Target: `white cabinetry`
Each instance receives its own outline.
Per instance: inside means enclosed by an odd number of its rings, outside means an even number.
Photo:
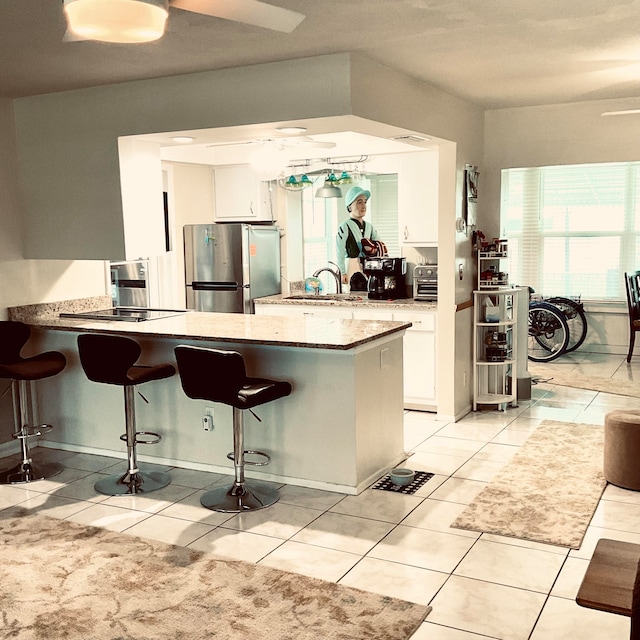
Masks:
[[[402,244],[410,246],[437,246],[438,238],[438,206],[439,189],[438,178],[439,174],[438,159],[438,154],[430,152],[402,154],[398,175],[398,210],[399,238]]]
[[[270,186],[268,182],[260,181],[251,166],[224,166],[216,167],[213,171],[213,176],[215,211],[214,219],[219,222],[242,221],[273,221],[273,216]]]
[[[503,410],[509,402],[513,406],[517,406],[517,384],[513,383],[517,372],[517,289],[501,289],[492,291],[474,291],[474,384],[473,411],[477,410],[477,405],[496,405]]]
[[[436,370],[436,312],[428,312],[412,313],[394,311],[392,320],[412,322],[412,326],[405,333],[403,345],[404,399],[404,408],[437,411]]]
[[[302,305],[270,304],[257,303],[254,311],[258,315],[272,315],[306,317],[310,316],[347,319],[379,321],[394,321],[411,322],[412,326],[406,331],[403,341],[403,372],[404,408],[428,411],[437,411],[436,340],[436,310],[415,311],[392,309],[369,308],[358,306],[352,308],[311,303]]]
[[[324,305],[320,304],[316,305],[311,304],[297,305],[289,305],[259,304],[255,304],[255,315],[271,315],[293,317],[310,317],[329,318],[352,319],[352,310],[348,308],[330,305]]]

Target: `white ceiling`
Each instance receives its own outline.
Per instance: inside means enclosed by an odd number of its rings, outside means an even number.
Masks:
[[[167,34],[159,41],[139,46],[90,42],[63,42],[65,27],[61,0],[0,0],[0,96],[12,98],[137,79],[157,77],[339,52],[358,51],[384,64],[486,108],[494,108],[611,98],[637,97],[640,106],[640,0],[267,0],[272,4],[302,12],[307,17],[291,35],[171,8]]]

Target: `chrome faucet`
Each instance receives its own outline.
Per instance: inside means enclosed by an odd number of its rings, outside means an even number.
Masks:
[[[335,266],[335,271],[329,267],[324,267],[316,271],[313,275],[313,277],[317,277],[323,272],[329,272],[334,278],[336,282],[336,293],[342,293],[342,274],[340,269],[338,265],[330,261],[329,260],[329,264]]]

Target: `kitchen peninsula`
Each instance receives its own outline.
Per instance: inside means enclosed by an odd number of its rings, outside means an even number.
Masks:
[[[77,356],[77,335],[90,332],[111,333],[132,337],[142,345],[141,363],[175,362],[173,347],[182,344],[237,350],[244,355],[250,375],[291,381],[292,395],[256,409],[262,423],[248,414],[245,421],[247,448],[265,451],[273,458],[269,467],[247,468],[247,475],[273,481],[355,494],[363,490],[403,458],[402,337],[411,323],[190,312],[145,322],[91,321],[58,316],[62,312],[102,308],[98,299],[10,309],[10,319],[22,320],[31,326],[33,351],[56,349],[64,353],[69,363],[61,375],[37,382],[39,417],[55,427],[40,444],[56,448],[124,457],[124,447],[118,447],[118,437],[124,430],[124,412],[121,388],[88,382]],[[177,375],[145,386],[143,392],[149,403],[137,402],[137,429],[159,432],[163,440],[149,449],[139,448],[140,459],[162,464],[232,474],[232,466],[226,455],[232,444],[232,408],[185,397]],[[201,418],[208,412],[213,412],[214,431],[204,432]]]

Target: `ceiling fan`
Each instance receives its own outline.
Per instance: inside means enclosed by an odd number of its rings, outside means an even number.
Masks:
[[[291,32],[306,18],[303,14],[276,6],[260,0],[63,0],[64,11],[67,19],[69,40],[95,40],[120,43],[136,43],[149,42],[159,38],[163,35],[169,7],[191,12],[248,24],[287,33]]]

